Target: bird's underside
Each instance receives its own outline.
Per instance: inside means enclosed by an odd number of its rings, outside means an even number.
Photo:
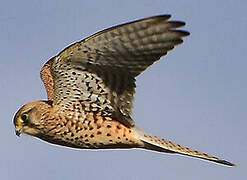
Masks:
[[[170,15],[162,15],[139,20],[113,27],[97,33],[79,42],[73,44],[51,59],[44,65],[41,71],[41,78],[45,85],[48,97],[48,101],[37,101],[26,104],[15,115],[14,122],[17,136],[23,133],[34,136],[51,143],[75,148],[88,149],[142,148],[159,152],[176,153],[208,160],[230,166],[235,166],[232,163],[179,145],[166,140],[149,135],[137,128],[132,118],[133,98],[135,91],[135,81],[136,77],[152,64],[158,60],[177,45],[183,42],[182,38],[190,34],[188,32],[178,29],[186,24],[184,22],[176,21],[169,21]]]

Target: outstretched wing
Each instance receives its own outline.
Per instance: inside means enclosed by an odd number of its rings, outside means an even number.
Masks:
[[[134,123],[131,117],[133,102],[133,96],[135,92],[135,78],[149,66],[159,59],[175,46],[183,42],[182,37],[189,35],[187,31],[178,30],[177,28],[184,26],[185,22],[175,21],[168,21],[171,15],[162,15],[135,21],[110,28],[99,32],[79,42],[77,42],[63,50],[60,54],[48,61],[41,71],[41,77],[46,87],[49,99],[54,101],[54,105],[58,105],[65,110],[78,109],[77,105],[79,102],[86,112],[95,111],[101,112],[105,116],[111,116],[128,126],[133,126]]]

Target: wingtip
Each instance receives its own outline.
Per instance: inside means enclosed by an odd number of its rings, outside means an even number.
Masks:
[[[183,30],[178,30],[183,34],[184,38],[185,36],[189,36],[190,34],[190,32]]]
[[[170,14],[160,14],[162,15],[157,15],[153,17],[160,17],[167,18],[171,18],[172,15]]]
[[[172,24],[173,24],[174,28],[175,26],[176,28],[185,26],[187,24],[183,21],[173,20],[168,22]]]
[[[145,18],[143,19],[148,19],[155,18],[161,20],[165,20],[165,21],[171,18],[173,16],[169,14],[162,14],[160,15],[156,15]]]

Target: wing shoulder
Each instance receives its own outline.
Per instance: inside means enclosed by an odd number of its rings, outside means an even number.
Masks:
[[[49,60],[42,68],[40,72],[40,76],[42,81],[43,81],[47,94],[48,100],[53,100],[54,98],[54,80],[51,70],[51,66],[52,60]]]

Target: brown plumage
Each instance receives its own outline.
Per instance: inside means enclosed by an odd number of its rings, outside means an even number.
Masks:
[[[182,154],[212,161],[230,166],[234,166],[234,164],[206,154],[198,152],[171,142],[147,134],[136,127],[132,118],[133,98],[135,91],[135,78],[148,67],[163,56],[177,45],[183,42],[182,38],[190,34],[177,28],[184,26],[185,22],[175,21],[169,21],[170,15],[161,15],[132,22],[113,27],[97,33],[87,38],[68,47],[56,56],[49,60],[43,67],[41,71],[41,78],[46,88],[48,101],[37,101],[26,104],[17,112],[14,119],[14,123],[17,135],[23,133],[37,137],[48,142],[65,146],[84,149],[129,148],[142,148],[161,152]]]

